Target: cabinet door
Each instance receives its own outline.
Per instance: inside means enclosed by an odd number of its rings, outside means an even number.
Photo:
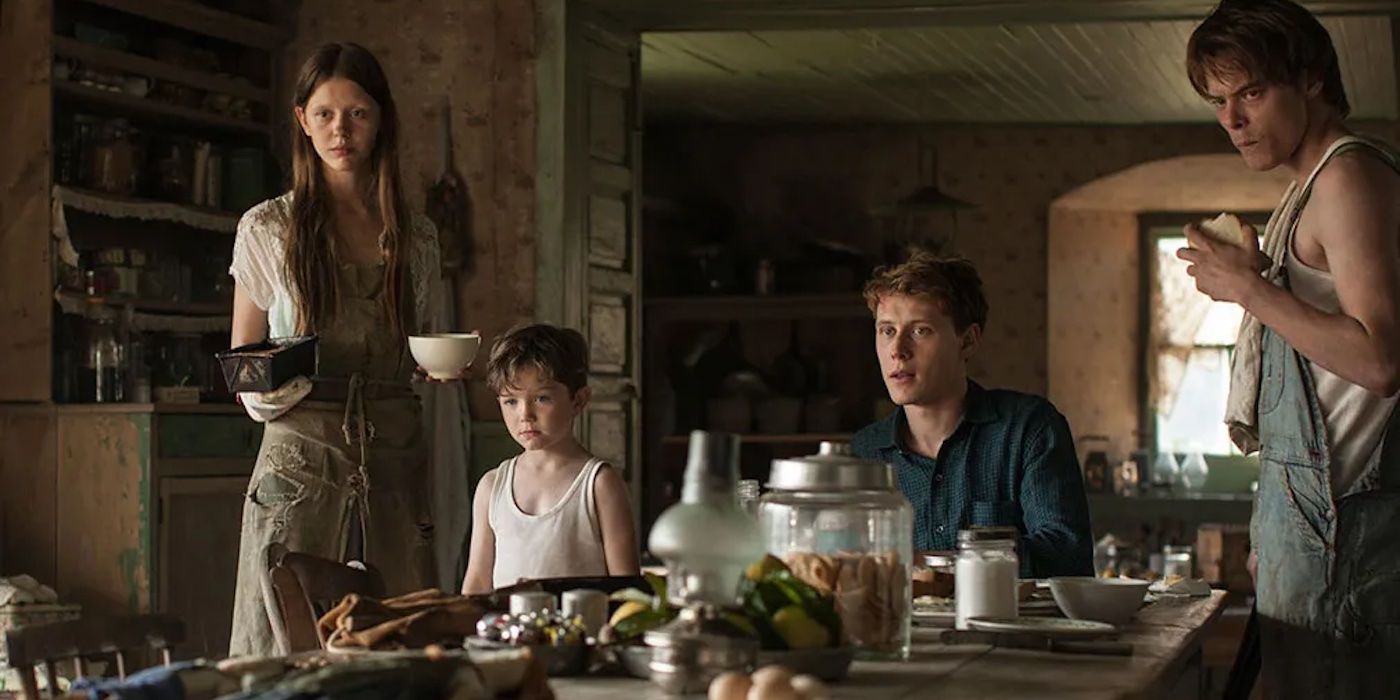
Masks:
[[[159,609],[182,620],[186,626],[187,642],[176,650],[184,658],[199,656],[218,658],[226,655],[229,640],[244,495],[248,481],[247,477],[168,477],[160,480],[159,567]]]

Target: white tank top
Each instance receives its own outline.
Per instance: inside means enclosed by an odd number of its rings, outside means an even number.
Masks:
[[[1334,499],[1340,499],[1354,490],[1369,490],[1372,486],[1358,482],[1377,458],[1390,417],[1397,404],[1397,397],[1382,397],[1336,375],[1315,363],[1308,361],[1326,428],[1331,461],[1330,476]],[[1301,300],[1327,313],[1336,314],[1342,312],[1331,273],[1310,267],[1300,261],[1293,251],[1289,251],[1286,262],[1291,291]]]
[[[516,459],[512,458],[499,465],[490,502],[489,523],[494,534],[495,548],[493,587],[500,588],[527,579],[585,576],[606,576],[608,572],[593,493],[597,472],[607,463],[597,458],[590,458],[559,502],[544,512],[532,516],[521,510],[513,497],[513,478]]]

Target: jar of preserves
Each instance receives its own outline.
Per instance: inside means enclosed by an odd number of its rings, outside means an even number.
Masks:
[[[138,169],[136,146],[129,128],[124,120],[112,120],[103,124],[98,131],[96,140],[89,152],[90,164],[88,170],[90,185],[93,189],[129,196],[135,192]]]

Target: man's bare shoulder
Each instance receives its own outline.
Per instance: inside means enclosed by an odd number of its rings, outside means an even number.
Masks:
[[[1400,173],[1377,154],[1369,150],[1356,149],[1335,155],[1318,174],[1314,182],[1311,202],[1325,205],[1336,200],[1356,203],[1360,198],[1367,200],[1376,208],[1393,207],[1400,198]]]
[[[1318,173],[1308,205],[1304,228],[1313,233],[1304,233],[1300,251],[1306,259],[1306,240],[1313,237],[1325,249],[1356,246],[1379,253],[1377,246],[1387,246],[1385,239],[1400,235],[1400,175],[1376,153],[1359,149],[1337,155]]]

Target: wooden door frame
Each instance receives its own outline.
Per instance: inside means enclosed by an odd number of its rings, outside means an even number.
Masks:
[[[581,197],[570,196],[569,183],[588,181],[594,172],[590,157],[569,159],[571,154],[589,152],[587,68],[581,67],[586,44],[599,38],[585,35],[589,24],[622,34],[637,33],[633,28],[613,22],[582,0],[537,0],[536,7],[537,52],[536,57],[536,247],[535,320],[588,331],[590,294],[580,293],[588,284],[590,230]],[[638,281],[628,312],[630,378],[594,387],[594,399],[627,403],[628,390],[633,398],[626,417],[630,433],[627,460],[634,521],[640,524],[642,498],[645,492],[640,408],[636,393],[641,383],[641,322],[640,187],[641,177],[640,108],[636,109],[628,146],[632,155],[629,221],[631,271]],[[575,424],[575,435],[586,440],[588,415]],[[632,89],[640,91],[640,72],[633,70]]]

